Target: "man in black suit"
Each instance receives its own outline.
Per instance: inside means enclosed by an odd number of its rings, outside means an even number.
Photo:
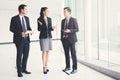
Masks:
[[[72,69],[71,75],[72,74],[73,74],[77,72],[77,59],[76,55],[75,44],[77,41],[76,31],[77,33],[79,29],[78,30],[78,25],[76,19],[72,17],[71,16],[71,9],[69,7],[65,7],[64,9],[64,13],[65,19],[62,20],[61,27],[61,39],[65,54],[65,57],[66,65],[65,69],[62,70],[65,72],[70,70],[70,57],[69,50],[71,50],[71,55],[73,64]]]
[[[17,51],[16,63],[17,69],[18,77],[23,77],[22,73],[29,74],[31,74],[31,72],[28,72],[26,69],[27,61],[29,53],[29,44],[30,42],[29,35],[28,31],[31,31],[29,20],[30,19],[26,16],[25,16],[27,12],[27,8],[26,8],[27,6],[23,4],[21,4],[18,8],[19,14],[13,17],[12,17],[10,25],[10,31],[13,32],[14,36],[13,37],[13,41],[15,44]]]

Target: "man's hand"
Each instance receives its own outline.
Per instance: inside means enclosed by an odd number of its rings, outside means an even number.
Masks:
[[[27,31],[25,34],[27,35],[28,34],[32,35],[34,32],[35,31]]]
[[[70,29],[65,29],[64,32],[66,33],[70,33],[71,32]]]
[[[25,32],[21,32],[22,37],[25,37]]]

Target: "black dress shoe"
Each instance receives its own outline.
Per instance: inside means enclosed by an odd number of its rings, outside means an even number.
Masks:
[[[75,70],[72,70],[71,74],[73,74],[77,73],[77,69],[73,69]]]
[[[22,73],[29,74],[31,74],[31,72],[26,71],[22,71]]]
[[[18,73],[18,77],[22,77],[24,76],[20,73]]]
[[[49,72],[49,69],[45,70],[48,72]]]
[[[43,71],[44,74],[47,74],[47,71]]]
[[[48,71],[49,73],[49,69],[45,69],[47,70],[42,72],[45,74],[47,74]]]
[[[66,68],[61,71],[65,72],[71,70],[69,69],[71,68]]]

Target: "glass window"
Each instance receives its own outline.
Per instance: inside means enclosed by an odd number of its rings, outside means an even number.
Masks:
[[[79,27],[79,32],[77,33],[78,41],[76,46],[77,50],[77,54],[79,57],[84,56],[84,0],[65,0],[65,7],[70,7],[72,11],[71,15],[73,16],[71,17],[75,17],[77,20]]]

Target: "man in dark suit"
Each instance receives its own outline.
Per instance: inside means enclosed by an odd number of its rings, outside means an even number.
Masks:
[[[65,19],[62,20],[61,27],[61,39],[65,54],[65,57],[66,65],[65,69],[62,70],[65,72],[70,70],[70,57],[69,50],[71,50],[71,55],[73,64],[72,69],[71,75],[72,74],[73,74],[77,72],[77,59],[76,55],[75,44],[77,41],[76,31],[77,33],[79,29],[78,30],[78,25],[76,19],[72,17],[71,16],[71,9],[69,7],[65,7],[64,9],[64,13]]]
[[[23,77],[22,73],[29,74],[31,74],[31,72],[28,72],[26,69],[27,61],[29,53],[29,44],[30,42],[29,35],[28,31],[31,31],[29,20],[30,19],[26,16],[25,16],[27,12],[27,8],[26,8],[27,6],[23,4],[21,4],[18,8],[19,14],[13,17],[12,17],[10,25],[10,31],[13,32],[14,36],[13,37],[13,41],[15,44],[17,50],[16,65],[17,69],[18,77]]]

